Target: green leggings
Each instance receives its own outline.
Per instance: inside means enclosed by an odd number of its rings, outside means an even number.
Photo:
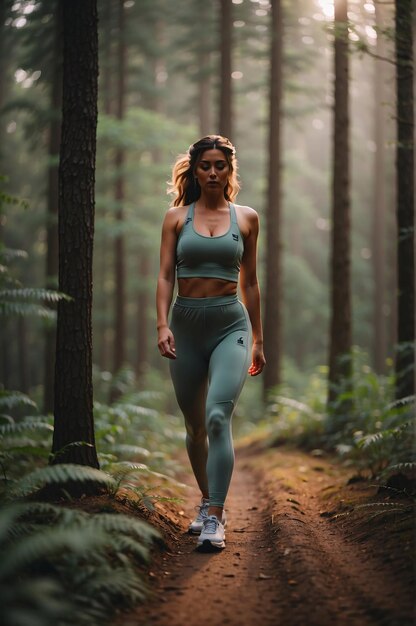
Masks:
[[[185,419],[187,449],[192,468],[202,493],[209,493],[210,505],[223,506],[231,479],[234,463],[234,453],[231,429],[231,418],[246,377],[251,355],[251,325],[247,311],[236,295],[200,298],[177,297],[172,309],[171,326],[175,341],[177,359],[169,361],[171,374],[177,400]]]

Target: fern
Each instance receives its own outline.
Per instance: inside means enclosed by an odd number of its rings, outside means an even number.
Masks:
[[[23,300],[28,301],[32,300],[39,301],[43,301],[51,303],[56,303],[61,300],[70,301],[74,299],[63,293],[57,291],[40,288],[25,288],[23,287],[19,289],[0,289],[0,301],[5,300]]]
[[[16,302],[0,301],[0,315],[12,317],[13,316],[22,316],[20,317],[28,316],[39,317],[51,321],[56,319],[56,312],[41,305],[32,303]]]
[[[129,604],[132,605],[144,599],[145,593],[143,584],[132,584],[132,573],[123,568],[114,568],[103,574],[99,574],[91,581],[89,586],[90,592],[99,600],[105,601],[109,605],[109,599],[117,598],[121,596],[128,597]]]
[[[398,406],[406,406],[415,403],[416,399],[416,395],[411,395],[399,399],[387,405],[386,409],[389,410]]]
[[[28,255],[27,251],[20,249],[2,248],[0,251],[0,259],[6,263],[8,263],[13,260],[18,259],[27,259]]]
[[[21,392],[17,391],[10,391],[0,390],[0,409],[4,408],[13,409],[19,406],[28,406],[32,407],[37,408],[36,403],[32,400],[25,394]]]
[[[416,473],[416,461],[411,461],[413,462],[406,462],[389,465],[384,471],[385,473],[400,472],[408,473],[412,472]]]
[[[294,399],[281,396],[275,396],[270,399],[273,400],[278,404],[276,405],[281,405],[289,407],[294,409],[300,413],[304,413],[315,417],[315,412],[306,404]]]
[[[3,422],[7,424],[12,424],[14,423],[14,419],[10,416],[5,414],[0,414],[0,423]]]
[[[396,503],[388,502],[375,502],[373,503],[366,503],[355,506],[354,510],[366,509],[370,509],[376,508],[386,510],[409,510],[409,504],[402,504],[395,502]]]
[[[25,537],[14,546],[2,559],[0,566],[0,579],[15,576],[19,570],[23,569],[39,559],[45,559],[65,551],[77,553],[87,558],[98,549],[103,548],[108,544],[108,537],[104,532],[100,532],[95,528],[83,527],[82,532],[77,528],[49,528],[47,533],[44,529],[38,531],[31,536]]]
[[[102,513],[91,521],[91,526],[95,527],[99,530],[104,530],[107,532],[116,532],[126,536],[128,536],[149,542],[161,536],[154,528],[143,522],[125,515],[119,514],[118,515]]]
[[[50,626],[63,625],[70,614],[74,614],[72,605],[68,598],[66,591],[58,581],[43,576],[27,580],[21,579],[17,585],[15,581],[0,583],[1,619],[2,626]]]
[[[151,455],[150,451],[143,447],[134,445],[124,444],[116,444],[113,448],[116,453],[120,453],[123,455],[133,456],[150,457]]]
[[[51,452],[49,455],[49,459],[51,462],[56,460],[58,458],[64,454],[70,449],[74,448],[75,447],[89,447],[93,448],[94,447],[92,443],[81,441],[76,441],[68,444],[67,444],[60,449],[54,453]]]
[[[108,620],[116,606],[132,606],[146,595],[147,589],[134,566],[137,561],[146,562],[149,556],[149,545],[160,536],[154,529],[143,522],[124,515],[112,514],[99,514],[91,515],[81,511],[38,502],[12,504],[0,509],[0,547],[3,557],[0,563],[0,599],[2,626],[50,625],[57,624],[61,626],[94,626]],[[61,595],[64,601],[55,604],[55,594]],[[38,594],[34,602],[30,590],[35,588]],[[58,613],[65,606],[65,614]],[[40,572],[44,577],[39,579]]]
[[[113,478],[108,474],[102,471],[90,467],[73,464],[57,464],[32,471],[31,473],[19,480],[12,490],[12,496],[26,496],[35,492],[43,486],[53,484],[60,484],[71,481],[82,482],[91,482],[104,485],[110,489],[114,488],[115,482]]]
[[[172,477],[152,470],[146,465],[142,463],[118,462],[111,467],[112,475],[116,483],[118,489],[126,477],[134,473],[143,472],[155,477],[168,481],[177,486],[183,488],[187,486],[185,484],[178,481]]]
[[[38,431],[45,430],[43,431],[53,432],[53,426],[49,423],[38,421],[23,421],[18,423],[14,422],[4,425],[0,425],[0,436],[9,435],[13,435],[25,432],[26,431]]]
[[[49,448],[43,447],[45,448],[40,447],[36,442],[28,440],[23,444],[11,446],[8,447],[7,454],[11,456],[17,456],[15,455],[26,456],[33,456],[48,459],[50,455]]]

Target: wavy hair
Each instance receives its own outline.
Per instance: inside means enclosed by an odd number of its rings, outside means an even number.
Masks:
[[[234,147],[228,139],[219,135],[209,135],[199,140],[190,146],[187,153],[179,155],[173,167],[172,174],[172,178],[169,182],[167,193],[175,194],[174,206],[186,205],[196,201],[200,197],[201,191],[199,184],[195,177],[195,171],[198,164],[204,151],[212,149],[218,149],[222,151],[229,166],[229,175],[227,183],[224,190],[224,196],[227,201],[233,202],[237,195],[240,188],[237,175],[238,166]]]

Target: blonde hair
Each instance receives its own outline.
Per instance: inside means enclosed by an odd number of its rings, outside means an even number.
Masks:
[[[238,166],[234,147],[228,139],[219,135],[210,135],[199,140],[190,146],[187,153],[179,155],[173,167],[172,174],[172,178],[169,182],[168,193],[175,194],[174,206],[187,205],[197,200],[200,196],[201,190],[198,182],[195,177],[195,170],[204,151],[212,149],[218,149],[223,152],[229,167],[229,175],[227,184],[224,190],[224,196],[227,201],[233,202],[237,195],[240,189],[237,174]]]

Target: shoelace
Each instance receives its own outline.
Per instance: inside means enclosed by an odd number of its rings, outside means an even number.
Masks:
[[[196,521],[201,521],[203,522],[206,518],[208,514],[208,509],[209,503],[202,503],[204,504],[197,505],[194,507],[198,512],[196,519]]]
[[[218,519],[214,516],[209,516],[204,522],[203,532],[208,533],[216,533],[219,523]]]

